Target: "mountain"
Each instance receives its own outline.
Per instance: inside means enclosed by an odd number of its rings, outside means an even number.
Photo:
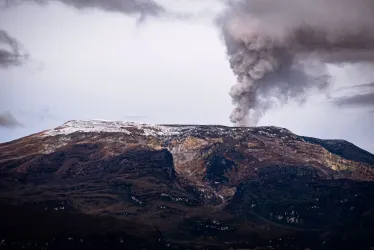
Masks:
[[[91,120],[87,121],[70,121],[59,127],[0,145],[0,249],[231,249],[374,249],[374,156],[346,141],[323,140],[295,135],[286,129],[274,127],[255,127],[245,128],[217,126],[185,125],[154,125],[125,122]]]

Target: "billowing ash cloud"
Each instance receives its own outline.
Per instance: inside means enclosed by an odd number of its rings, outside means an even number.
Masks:
[[[329,77],[325,70],[325,64],[366,63],[374,63],[374,0],[243,0],[230,5],[226,13],[220,20],[223,35],[231,67],[237,78],[237,83],[232,87],[230,94],[236,107],[230,117],[231,121],[237,125],[255,125],[266,111],[275,103],[285,103],[290,99],[305,100],[309,89],[315,88],[322,90],[326,89],[329,83]]]
[[[20,122],[11,114],[13,113],[8,112],[0,114],[0,127],[12,128],[22,126]]]
[[[135,14],[135,13],[139,14],[143,17],[147,15],[157,15],[165,11],[163,8],[152,0],[19,0],[18,3],[27,2],[34,2],[42,4],[46,4],[50,2],[58,1],[70,6],[80,9],[92,8],[96,8],[111,12],[118,12],[126,14]],[[13,4],[10,0],[8,6]]]
[[[2,68],[21,64],[26,57],[26,55],[21,52],[21,48],[20,45],[16,39],[12,37],[6,32],[4,30],[0,30],[0,67]]]

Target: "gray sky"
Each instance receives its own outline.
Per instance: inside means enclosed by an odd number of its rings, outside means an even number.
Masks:
[[[11,117],[13,126],[5,126],[0,122],[0,142],[4,142],[59,125],[73,119],[137,120],[150,123],[209,124],[231,125],[229,116],[233,108],[228,92],[236,80],[227,60],[225,45],[220,38],[220,32],[212,23],[213,15],[223,10],[223,6],[213,1],[184,0],[179,2],[168,0],[158,0],[159,5],[167,10],[194,12],[198,18],[186,20],[177,20],[166,17],[149,17],[140,25],[135,18],[114,12],[105,12],[98,9],[88,9],[78,10],[56,2],[43,6],[31,3],[24,4],[0,10],[0,30],[4,30],[18,40],[31,57],[26,64],[16,67],[0,68],[0,117]],[[370,96],[366,97],[366,103],[358,105],[351,95],[359,88],[367,88],[368,94],[372,93],[369,84],[374,82],[374,76],[368,67],[367,74],[362,74],[362,66],[347,66],[343,67],[331,66],[329,70],[332,76],[331,97],[327,100],[326,95],[315,93],[305,104],[290,103],[273,108],[260,120],[259,125],[273,125],[289,128],[292,132],[302,135],[333,139],[346,139],[369,151],[374,152],[374,132],[372,128],[374,123],[374,105]],[[351,87],[365,84],[369,86]]]

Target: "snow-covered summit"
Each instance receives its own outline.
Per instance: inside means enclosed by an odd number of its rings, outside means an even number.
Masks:
[[[121,133],[129,135],[135,135],[152,136],[160,138],[167,138],[177,136],[177,137],[196,136],[220,137],[223,136],[243,136],[248,133],[255,134],[266,137],[279,137],[283,139],[290,136],[292,137],[296,136],[286,129],[270,126],[272,127],[228,127],[217,125],[164,125],[148,124],[137,122],[99,120],[71,120],[60,126],[42,133],[43,136],[67,135],[78,132],[85,133]]]
[[[179,134],[180,127],[158,125],[141,123],[137,122],[118,121],[96,120],[73,120],[67,122],[61,126],[57,127],[54,129],[44,132],[44,135],[49,136],[60,135],[64,135],[71,134],[76,132],[91,133],[98,133],[102,132],[109,133],[121,133],[130,134],[134,132],[134,128],[139,133],[146,135],[160,136],[165,135],[174,135]]]

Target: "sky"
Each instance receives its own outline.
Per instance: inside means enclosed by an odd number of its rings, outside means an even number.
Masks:
[[[176,13],[182,12],[195,13],[193,18],[173,18],[169,16],[151,16],[142,20],[117,12],[104,11],[99,9],[77,9],[58,2],[42,5],[29,2],[0,10],[0,30],[4,30],[18,40],[29,56],[25,63],[16,66],[0,68],[0,142],[5,142],[58,126],[69,120],[80,119],[126,120],[162,124],[216,124],[232,126],[229,116],[234,107],[229,92],[237,79],[230,67],[224,42],[213,18],[225,8],[220,1],[183,0],[179,2],[168,0],[158,0],[161,6]],[[260,119],[258,125],[284,127],[299,135],[328,139],[344,139],[374,153],[374,107],[371,96],[367,97],[368,106],[349,105],[346,94],[362,88],[371,89],[374,78],[370,68],[363,74],[364,65],[331,66],[327,67],[332,78],[329,94],[316,92],[311,94],[305,103],[290,102],[273,107]]]

